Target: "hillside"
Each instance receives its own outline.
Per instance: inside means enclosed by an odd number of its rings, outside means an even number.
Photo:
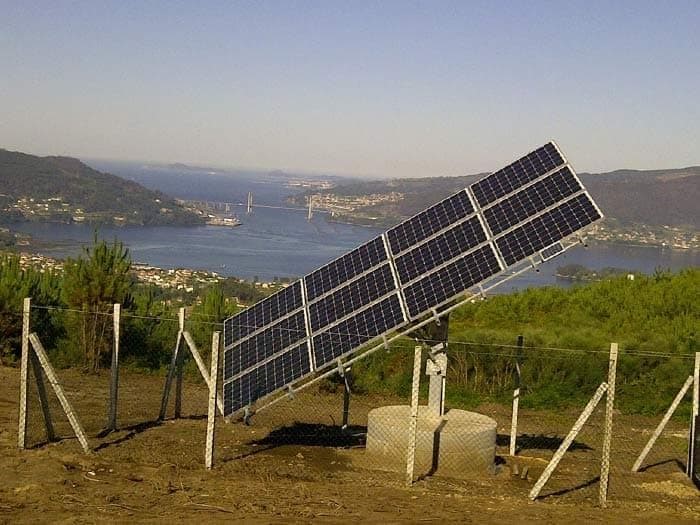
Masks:
[[[159,192],[149,190],[135,182],[126,180],[111,174],[94,170],[77,159],[66,157],[42,157],[0,149],[0,222],[21,221],[78,222],[125,225],[182,225],[199,224],[203,221],[199,216],[181,207],[171,198]]]
[[[626,224],[640,223],[655,226],[667,225],[677,227],[700,228],[700,166],[678,170],[634,171],[627,170],[601,174],[582,174],[581,179],[594,198],[609,217],[613,217]]]
[[[623,225],[667,226],[689,229],[700,229],[700,166],[679,169],[638,171],[634,170],[621,170],[598,174],[580,173],[582,181],[608,217]],[[321,200],[334,196],[346,203],[356,199],[358,206],[351,211],[338,213],[341,220],[345,218],[387,226],[416,213],[440,199],[453,193],[484,176],[484,174],[463,176],[415,179],[395,179],[379,181],[361,181],[339,186],[321,193]],[[380,202],[378,196],[391,193],[400,194],[400,199],[389,202]],[[375,196],[376,203],[361,205],[359,197]],[[296,204],[301,204],[308,196],[308,192],[295,198]]]

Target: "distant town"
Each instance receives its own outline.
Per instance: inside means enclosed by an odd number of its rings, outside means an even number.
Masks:
[[[132,274],[138,282],[145,284],[151,284],[167,290],[178,291],[186,293],[194,293],[197,289],[231,279],[241,283],[249,282],[244,279],[225,277],[215,272],[180,268],[176,269],[166,269],[139,263],[132,263]],[[20,252],[18,255],[20,259],[20,268],[25,269],[31,267],[42,272],[62,272],[64,268],[64,261],[38,254]],[[272,293],[289,285],[291,278],[270,282],[253,280],[252,285],[260,290],[263,294]],[[237,306],[242,307],[247,306],[244,302],[236,299]]]

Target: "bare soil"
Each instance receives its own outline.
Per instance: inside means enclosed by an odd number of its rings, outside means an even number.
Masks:
[[[106,421],[108,378],[60,369],[60,380],[88,434],[94,453],[84,454],[54,399],[50,404],[60,441],[46,444],[33,378],[30,384],[29,450],[17,450],[19,370],[0,367],[0,523],[48,522],[67,523],[221,520],[254,523],[345,523],[350,521],[393,523],[453,522],[486,524],[507,522],[594,523],[700,523],[700,492],[683,476],[685,436],[682,423],[675,423],[645,463],[645,471],[631,475],[630,467],[659,419],[616,416],[608,507],[602,510],[597,503],[601,429],[599,417],[580,435],[538,500],[530,503],[527,494],[577,415],[575,411],[562,413],[521,412],[518,459],[507,458],[510,412],[508,407],[484,405],[478,410],[495,418],[499,423],[498,462],[495,473],[478,479],[455,479],[424,475],[411,487],[406,487],[401,474],[377,470],[363,448],[367,412],[371,408],[403,400],[361,396],[353,396],[351,430],[343,434],[337,427],[342,408],[342,395],[314,391],[278,404],[254,417],[252,425],[218,423],[215,470],[204,470],[205,407],[206,391],[201,383],[186,381],[183,390],[183,418],[156,422],[163,385],[163,376],[121,372],[118,432],[97,438]]]

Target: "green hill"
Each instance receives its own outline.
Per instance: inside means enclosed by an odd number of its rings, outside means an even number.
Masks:
[[[95,170],[75,158],[63,157],[42,157],[0,149],[0,222],[23,221],[78,222],[97,224],[138,225],[195,225],[203,222],[199,216],[186,210],[171,198],[159,192],[149,190],[135,182]]]

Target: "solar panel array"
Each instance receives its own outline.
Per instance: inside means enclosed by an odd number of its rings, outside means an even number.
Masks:
[[[373,339],[406,326],[536,253],[543,261],[565,250],[560,241],[603,217],[555,144],[550,142],[511,164],[447,198],[354,250],[327,264],[284,289],[225,321],[224,328],[224,414],[230,415],[264,397],[334,364]]]

